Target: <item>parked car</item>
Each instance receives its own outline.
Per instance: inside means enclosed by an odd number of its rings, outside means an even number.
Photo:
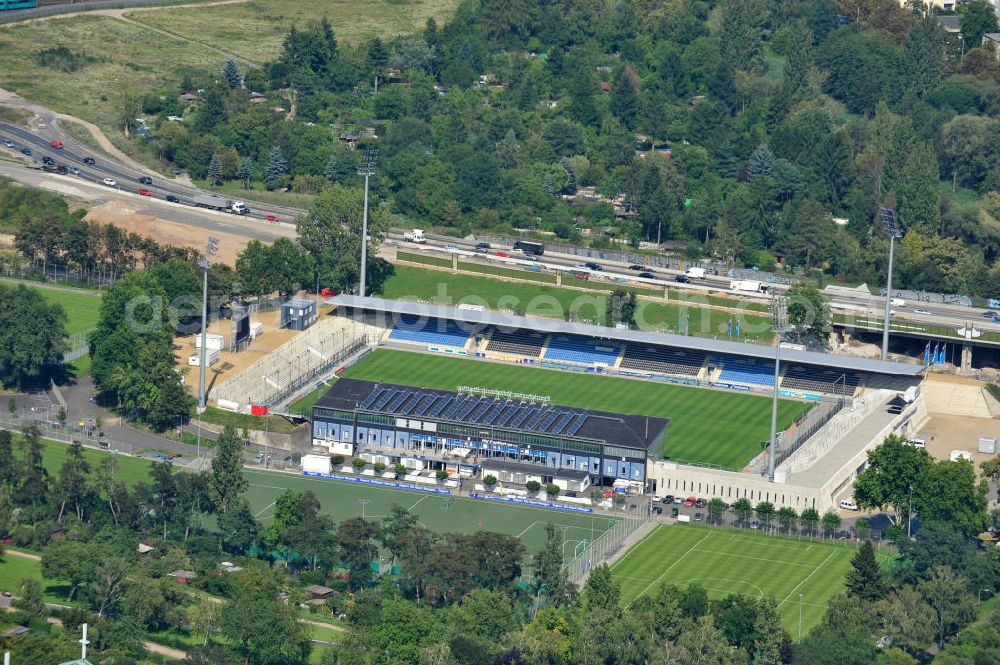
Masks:
[[[270,222],[278,222],[279,218],[275,215],[271,214],[264,216],[264,220]]]
[[[658,506],[653,506],[652,509],[652,513],[655,515],[661,515],[663,511],[662,507]]]
[[[672,495],[668,495],[662,499],[662,503],[667,504],[673,504],[674,502],[675,497]]]
[[[753,520],[750,524],[750,528],[755,530],[760,528],[761,525],[759,521],[755,520]]]
[[[62,149],[64,148],[64,144],[61,140],[55,139],[53,139],[50,143],[51,148],[56,149]]]
[[[684,501],[683,497],[677,496],[674,499],[674,503],[675,505],[679,505],[683,503]]]
[[[701,512],[696,512],[694,516],[694,521],[699,522],[701,522],[703,518],[703,513]]]
[[[84,157],[83,162],[86,164],[92,165],[96,164],[96,160],[92,157]]]
[[[686,507],[691,507],[695,506],[696,498],[692,496],[685,499],[683,505]]]
[[[152,180],[150,177],[146,176],[140,176],[137,180],[138,183],[148,185],[152,185]]]
[[[152,194],[150,190],[143,188],[139,188],[137,191],[138,194],[142,196],[152,196]]]
[[[102,181],[105,186],[113,187],[117,187],[117,183],[114,179],[106,177]]]
[[[167,202],[171,202],[175,203],[179,202],[179,198],[172,194],[168,194],[164,197]]]
[[[695,502],[695,506],[698,508],[704,508],[707,504],[706,500],[702,499],[703,498],[698,498]]]

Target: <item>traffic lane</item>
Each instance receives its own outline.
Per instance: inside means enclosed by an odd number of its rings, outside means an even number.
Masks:
[[[56,176],[36,169],[13,163],[0,163],[0,176],[6,176],[28,185],[55,191],[64,195],[68,194],[63,188],[51,187],[52,182],[67,185],[77,190],[69,194],[100,204],[123,199],[139,213],[209,231],[237,234],[266,242],[272,242],[282,237],[293,239],[297,236],[294,226],[248,219],[244,217],[213,212],[185,205],[170,203],[160,199],[135,195],[116,196],[117,191],[96,183],[73,176]]]

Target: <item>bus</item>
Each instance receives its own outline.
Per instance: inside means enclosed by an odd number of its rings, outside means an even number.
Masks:
[[[521,240],[516,240],[513,245],[513,249],[519,249],[528,254],[532,254],[538,256],[542,255],[544,252],[544,245],[540,242]]]
[[[37,7],[37,0],[0,0],[0,11],[34,8]]]

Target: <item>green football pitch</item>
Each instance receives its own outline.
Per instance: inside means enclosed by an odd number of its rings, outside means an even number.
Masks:
[[[783,624],[793,638],[798,639],[800,611],[803,635],[821,619],[830,598],[843,590],[845,574],[855,551],[855,546],[768,536],[759,533],[691,525],[660,525],[612,565],[613,576],[622,584],[622,600],[626,605],[644,594],[654,594],[661,584],[687,585],[695,582],[707,590],[709,597],[715,599],[734,594],[774,598],[782,614]]]
[[[386,516],[394,504],[410,510],[424,526],[438,533],[470,533],[481,530],[503,533],[518,537],[529,553],[539,550],[544,543],[546,526],[549,522],[564,533],[564,551],[568,559],[585,549],[588,543],[600,536],[619,520],[612,517],[564,511],[428,493],[420,491],[379,487],[318,478],[244,469],[249,485],[248,497],[252,510],[260,521],[266,522],[273,517],[274,501],[287,489],[299,492],[312,491],[320,502],[323,512],[338,522],[348,518],[362,516],[377,520]]]
[[[742,468],[762,450],[762,443],[770,438],[771,398],[637,380],[560,371],[402,351],[379,349],[345,371],[344,376],[375,381],[438,389],[453,390],[462,385],[492,388],[549,396],[554,404],[667,418],[671,421],[664,439],[664,456],[676,460],[715,465],[732,469]],[[779,427],[783,429],[808,409],[810,404],[783,399],[779,404]]]

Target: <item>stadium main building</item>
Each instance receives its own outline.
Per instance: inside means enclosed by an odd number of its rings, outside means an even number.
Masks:
[[[313,410],[313,445],[338,455],[354,456],[366,453],[382,458],[387,465],[402,464],[410,469],[448,469],[463,475],[475,475],[485,468],[510,477],[540,474],[549,482],[563,480],[569,487],[593,484],[610,485],[616,478],[645,483],[649,461],[660,457],[663,438],[669,424],[667,419],[556,406],[533,400],[531,396],[449,392],[341,378],[319,399]]]

